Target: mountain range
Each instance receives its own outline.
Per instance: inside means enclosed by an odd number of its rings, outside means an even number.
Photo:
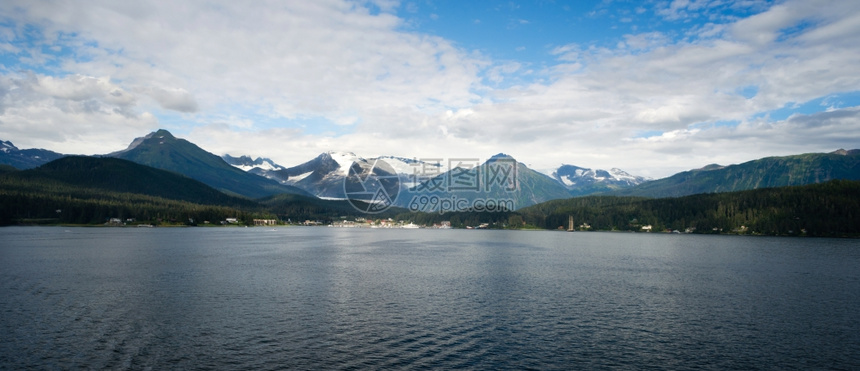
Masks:
[[[10,142],[0,140],[0,164],[9,165],[18,169],[27,169],[34,168],[49,162],[65,156],[65,155],[51,151],[42,149],[28,149],[20,150]]]
[[[202,149],[196,145],[186,140],[177,138],[165,130],[159,130],[143,137],[137,138],[124,150],[104,155],[108,157],[113,157],[129,160],[136,163],[179,173],[200,181],[227,194],[255,198],[264,197],[282,193],[287,193],[312,196],[308,193],[295,187],[279,183],[241,170],[229,165],[221,158]]]
[[[400,176],[403,188],[407,189],[418,185],[414,180],[418,175],[426,173],[440,174],[444,168],[443,164],[392,156],[384,156],[373,158],[363,158],[351,152],[342,152],[330,151],[321,154],[309,161],[292,167],[286,167],[275,163],[267,158],[260,158],[252,159],[248,156],[233,157],[228,154],[222,156],[225,162],[245,171],[277,181],[282,184],[295,186],[321,198],[343,199],[347,198],[344,188],[344,181],[347,177],[352,164],[358,164],[363,167],[368,168],[376,163],[383,162],[396,174]]]
[[[228,163],[242,170],[300,188],[319,197],[340,199],[345,197],[342,184],[352,163],[357,163],[366,165],[381,160],[393,168],[400,177],[406,192],[431,179],[434,183],[451,178],[450,167],[456,167],[457,163],[446,164],[444,160],[430,161],[393,156],[383,156],[372,158],[364,158],[351,152],[328,151],[305,163],[291,167],[282,166],[267,158],[258,157],[254,159],[248,156],[235,157],[228,154],[221,157]],[[649,179],[631,175],[617,168],[609,170],[591,169],[564,164],[549,176],[531,169],[518,162],[516,174],[524,178],[518,184],[536,186],[544,191],[527,190],[517,197],[524,204],[530,204],[538,200],[542,200],[580,196],[634,187]],[[482,166],[486,169],[486,164],[468,162],[469,168]],[[496,156],[513,159],[506,155],[500,154]],[[488,197],[484,194],[473,197]],[[409,206],[401,202],[401,206]]]
[[[66,156],[36,168],[21,170],[6,165],[0,166],[0,225],[46,223],[101,224],[113,219],[122,224],[128,220],[146,225],[157,224],[180,224],[215,223],[232,218],[240,219],[247,225],[257,218],[302,221],[309,219],[331,221],[346,216],[357,217],[362,215],[354,206],[356,202],[322,200],[315,197],[284,193],[253,200],[243,197],[231,196],[187,176],[118,158],[82,156]],[[378,216],[391,217],[406,210],[393,208]]]
[[[0,166],[0,225],[25,224],[92,224],[153,226],[160,225],[252,224],[311,220],[326,224],[348,220],[370,220],[354,200],[335,201],[284,193],[255,200],[227,195],[200,182],[180,174],[110,157],[68,156],[33,169],[18,170],[10,166]],[[512,212],[465,212],[415,213],[399,208],[390,208],[372,218],[378,226],[384,221],[425,225],[448,223],[455,228],[520,228],[524,226],[548,229],[566,228],[571,217],[577,221],[577,230],[656,231],[685,231],[689,233],[724,233],[837,237],[860,236],[858,217],[860,181],[834,180],[824,183],[733,192],[704,194],[674,198],[653,198],[610,196],[590,196],[553,200]],[[506,181],[516,179],[503,171],[515,169],[516,163],[506,156],[499,154],[485,164],[493,174],[506,174],[493,184],[504,186]],[[457,174],[467,174],[468,170],[460,168]]]
[[[440,207],[447,209],[468,209],[474,200],[502,200],[509,201],[504,208],[518,208],[553,199],[570,197],[570,193],[564,184],[544,174],[531,169],[507,155],[499,154],[482,163],[475,160],[450,164],[455,168],[451,169],[440,161],[432,162],[393,156],[384,156],[366,159],[349,152],[337,152],[331,151],[319,155],[311,161],[289,168],[277,164],[266,158],[251,159],[247,156],[235,157],[228,155],[222,156],[226,162],[243,170],[298,187],[319,197],[339,199],[346,198],[344,183],[351,167],[356,164],[365,169],[375,168],[376,173],[383,163],[388,172],[399,177],[401,183],[392,200],[393,205],[427,211],[441,211]],[[604,180],[589,177],[596,172],[572,174],[580,183],[592,185]],[[433,201],[442,200],[464,200],[461,207],[440,204]],[[488,184],[494,182],[509,182],[509,184]],[[503,179],[509,174],[512,179]]]
[[[397,195],[394,205],[408,208],[422,205],[422,196],[448,200],[464,200],[469,207],[477,200],[511,200],[504,208],[518,209],[546,201],[594,194],[653,197],[678,197],[688,195],[818,183],[835,179],[860,180],[860,150],[840,150],[829,153],[813,153],[791,156],[765,158],[729,166],[711,165],[699,169],[682,172],[663,179],[652,180],[630,174],[618,169],[605,170],[584,168],[572,165],[563,165],[550,174],[535,171],[507,155],[499,154],[486,161],[451,164],[392,156],[365,158],[350,152],[325,152],[306,162],[290,167],[280,165],[267,158],[252,159],[246,156],[215,155],[186,140],[175,137],[166,130],[160,130],[133,140],[127,149],[101,156],[128,160],[135,163],[184,175],[228,195],[256,199],[282,194],[325,199],[344,199],[356,183],[348,179],[350,172],[368,174],[396,174],[400,180],[396,191],[391,190],[391,196]],[[10,142],[2,141],[0,145],[0,163],[19,169],[28,169],[40,166],[67,155],[41,149],[19,149]]]
[[[407,191],[399,200],[398,204],[413,211],[432,212],[459,211],[508,211],[554,199],[571,197],[564,185],[544,174],[529,168],[509,155],[499,153],[482,163],[474,162],[460,163],[444,173],[427,178]]]

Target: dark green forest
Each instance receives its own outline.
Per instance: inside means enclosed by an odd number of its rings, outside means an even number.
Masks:
[[[312,220],[328,223],[345,218],[365,217],[374,219],[394,217],[405,210],[400,208],[391,208],[381,213],[375,214],[365,214],[358,211],[347,201],[324,200],[291,194],[283,194],[264,198],[258,200],[264,208],[283,221],[289,220],[295,221]],[[364,204],[359,201],[353,201],[361,208]]]
[[[596,196],[552,201],[518,210],[527,224],[546,229],[568,228],[568,216],[573,216],[576,230],[596,230],[643,231],[642,227],[650,225],[653,231],[675,231],[697,233],[730,233],[776,235],[839,236],[860,236],[860,181],[834,180],[829,182],[811,185],[761,189],[738,192],[703,194],[674,198],[649,199],[633,197]],[[586,223],[590,228],[582,227]]]

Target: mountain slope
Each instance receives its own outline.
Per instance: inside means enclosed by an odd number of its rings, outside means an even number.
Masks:
[[[32,169],[0,173],[0,225],[22,222],[27,223],[104,223],[111,218],[134,218],[141,222],[156,223],[163,221],[194,224],[194,220],[207,220],[216,221],[239,216],[248,211],[261,212],[262,206],[248,199],[226,195],[198,181],[175,173],[138,164],[123,159],[69,156]]]
[[[259,198],[281,193],[291,193],[309,196],[308,192],[252,174],[247,173],[228,164],[220,157],[210,153],[191,143],[186,140],[176,138],[166,130],[159,130],[144,137],[135,139],[126,150],[112,153],[105,156],[129,160],[137,163],[157,168],[176,172],[200,181],[220,191],[230,194],[239,195],[250,198]]]
[[[531,169],[506,154],[497,154],[482,164],[471,167],[458,167],[426,180],[411,189],[396,200],[398,205],[410,208],[410,210],[430,212],[464,210],[509,211],[555,199],[569,198],[570,194],[562,184],[546,175]]]
[[[353,161],[364,161],[354,154],[345,152],[330,152],[323,153],[309,161],[289,168],[279,165],[268,159],[258,158],[254,160],[247,156],[235,157],[227,155],[223,156],[225,161],[236,168],[274,180],[282,184],[294,186],[318,197],[344,199],[344,181],[349,167]]]
[[[308,162],[276,172],[288,178],[295,186],[314,194],[318,197],[325,198],[346,199],[344,183],[351,165],[355,162],[366,161],[350,152],[336,152],[330,151],[321,154]]]
[[[67,156],[36,168],[13,173],[9,176],[30,181],[52,181],[71,186],[114,192],[130,193],[146,195],[201,204],[241,206],[251,206],[255,204],[247,199],[230,196],[216,190],[198,181],[179,174],[142,165],[126,160],[111,158],[99,158],[80,156]]]
[[[10,165],[18,169],[28,169],[37,167],[49,162],[65,156],[66,155],[43,149],[29,149],[21,150],[8,141],[0,141],[0,164]]]
[[[781,157],[769,157],[729,166],[710,165],[704,168],[679,173],[667,178],[646,182],[635,187],[624,190],[613,192],[612,195],[630,195],[650,197],[675,197],[703,193],[729,192],[754,189],[802,185],[820,183],[835,179],[860,180],[860,150],[839,150],[831,153],[813,153]]]

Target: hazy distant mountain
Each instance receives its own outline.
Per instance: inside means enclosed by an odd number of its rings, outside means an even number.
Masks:
[[[446,177],[447,163],[431,162],[395,156],[383,156],[367,159],[350,152],[329,151],[299,165],[288,167],[278,164],[267,158],[258,157],[254,159],[248,156],[235,157],[228,154],[222,157],[226,162],[242,170],[303,189],[319,197],[340,199],[346,197],[344,190],[344,180],[351,165],[357,163],[364,167],[370,167],[374,161],[381,160],[393,168],[400,177],[404,192],[397,204],[406,206],[404,199],[408,190],[431,178],[438,176],[442,179]],[[605,192],[632,187],[646,181],[646,178],[631,175],[619,169],[603,170],[593,170],[564,164],[549,176],[528,177],[532,170],[519,163],[526,171],[519,175],[530,179],[540,179],[537,193],[527,190],[515,197],[524,205],[545,200],[549,197],[564,198]],[[567,189],[567,193],[558,193],[559,187],[545,183],[546,178],[555,179],[556,183]],[[470,200],[476,195],[469,195]]]
[[[439,175],[425,180],[398,199],[398,204],[414,211],[430,211],[475,210],[500,211],[499,206],[513,210],[550,200],[570,197],[568,190],[560,183],[551,177],[531,169],[507,155],[499,153],[482,164],[463,164],[466,166],[457,166]]]
[[[239,169],[277,181],[282,184],[295,185],[313,194],[319,195],[327,192],[322,192],[317,188],[328,188],[324,186],[316,186],[312,184],[321,181],[326,175],[336,171],[340,166],[337,162],[332,159],[330,153],[325,153],[307,162],[289,168],[275,163],[271,159],[258,157],[255,161],[248,156],[233,157],[228,154],[222,157],[227,163]],[[312,181],[307,181],[298,186],[297,183],[311,176]]]
[[[321,154],[313,159],[301,164],[291,167],[286,167],[275,163],[271,160],[266,158],[258,158],[254,160],[247,156],[234,157],[229,155],[222,156],[225,161],[235,167],[251,173],[260,175],[287,185],[291,185],[323,198],[346,199],[344,180],[348,175],[350,167],[354,164],[358,164],[362,167],[371,168],[378,161],[382,161],[401,177],[403,189],[416,185],[409,180],[415,178],[413,174],[427,169],[439,169],[442,165],[434,163],[427,163],[420,160],[393,156],[383,156],[375,158],[364,158],[351,152],[330,151]]]
[[[37,167],[49,162],[60,158],[66,155],[43,149],[28,149],[20,150],[9,141],[0,141],[0,164],[10,165],[18,169],[28,169]]]
[[[305,195],[310,194],[297,188],[279,183],[238,169],[228,164],[220,157],[205,151],[187,140],[175,138],[172,134],[165,130],[159,130],[144,137],[136,138],[127,149],[106,155],[106,156],[126,159],[141,164],[157,168],[176,172],[200,181],[225,193],[253,198],[258,198],[281,193],[289,193]]]
[[[446,164],[394,156],[382,156],[375,158],[364,158],[351,152],[329,151],[297,166],[286,167],[265,158],[253,159],[247,156],[236,157],[225,155],[224,160],[237,168],[303,189],[319,197],[338,199],[346,198],[344,182],[353,163],[366,170],[373,168],[377,161],[384,161],[389,170],[399,175],[401,186],[395,204],[407,208],[415,196],[429,195],[457,201],[462,205],[471,205],[477,199],[511,200],[517,208],[553,199],[563,198],[619,188],[623,185],[636,183],[642,179],[620,171],[604,176],[603,172],[590,170],[563,172],[573,167],[563,166],[559,172],[561,178],[554,179],[531,169],[507,155],[499,154],[482,164],[472,163],[468,165],[477,169],[464,173],[465,168],[456,168],[452,171],[448,171]],[[517,164],[515,169],[505,169],[516,175],[516,190],[506,190],[498,186],[484,187],[488,180],[495,180],[497,184],[505,174],[501,173],[501,164],[510,165]],[[481,182],[479,190],[470,190],[463,183],[468,177]],[[571,185],[571,192],[564,186],[565,182]],[[427,187],[428,183],[437,186]],[[496,174],[490,174],[495,169]]]
[[[226,154],[221,157],[227,163],[244,171],[253,173],[262,176],[267,177],[268,172],[284,169],[276,164],[271,159],[265,158],[260,158],[252,159],[251,157],[247,156],[234,157],[228,154]]]
[[[646,182],[649,179],[639,176],[634,176],[622,170],[615,168],[608,170],[583,168],[572,165],[563,165],[552,173],[552,177],[565,186],[569,191],[572,196],[581,196],[629,188]]]
[[[813,153],[781,157],[769,157],[729,166],[709,165],[703,168],[679,173],[667,178],[646,182],[632,188],[613,192],[612,195],[630,195],[652,197],[675,197],[703,193],[715,193],[819,183],[835,179],[860,180],[860,150],[840,150],[829,153]]]

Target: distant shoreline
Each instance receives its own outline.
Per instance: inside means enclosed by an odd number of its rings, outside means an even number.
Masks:
[[[413,229],[432,230],[451,230],[492,231],[553,232],[578,234],[583,233],[599,233],[653,235],[685,235],[708,236],[732,236],[765,237],[818,238],[860,239],[860,235],[851,235],[845,234],[828,236],[796,235],[773,235],[757,233],[734,233],[730,232],[710,233],[676,233],[663,231],[657,232],[647,232],[615,230],[567,231],[563,230],[532,228],[475,228],[471,229],[463,228],[438,228],[422,227]],[[308,226],[296,224],[270,225],[266,226],[224,225],[216,224],[194,225],[167,224],[155,225],[138,224],[128,225],[83,224],[45,223],[19,223],[0,226],[0,228],[7,227],[57,227],[80,228],[103,228],[138,229],[143,227],[152,228],[193,228],[197,227],[204,228],[264,228],[268,229],[279,228],[312,227],[327,227],[327,225]],[[336,228],[343,229],[382,230],[410,230],[414,228],[375,228],[363,227],[361,228]]]

